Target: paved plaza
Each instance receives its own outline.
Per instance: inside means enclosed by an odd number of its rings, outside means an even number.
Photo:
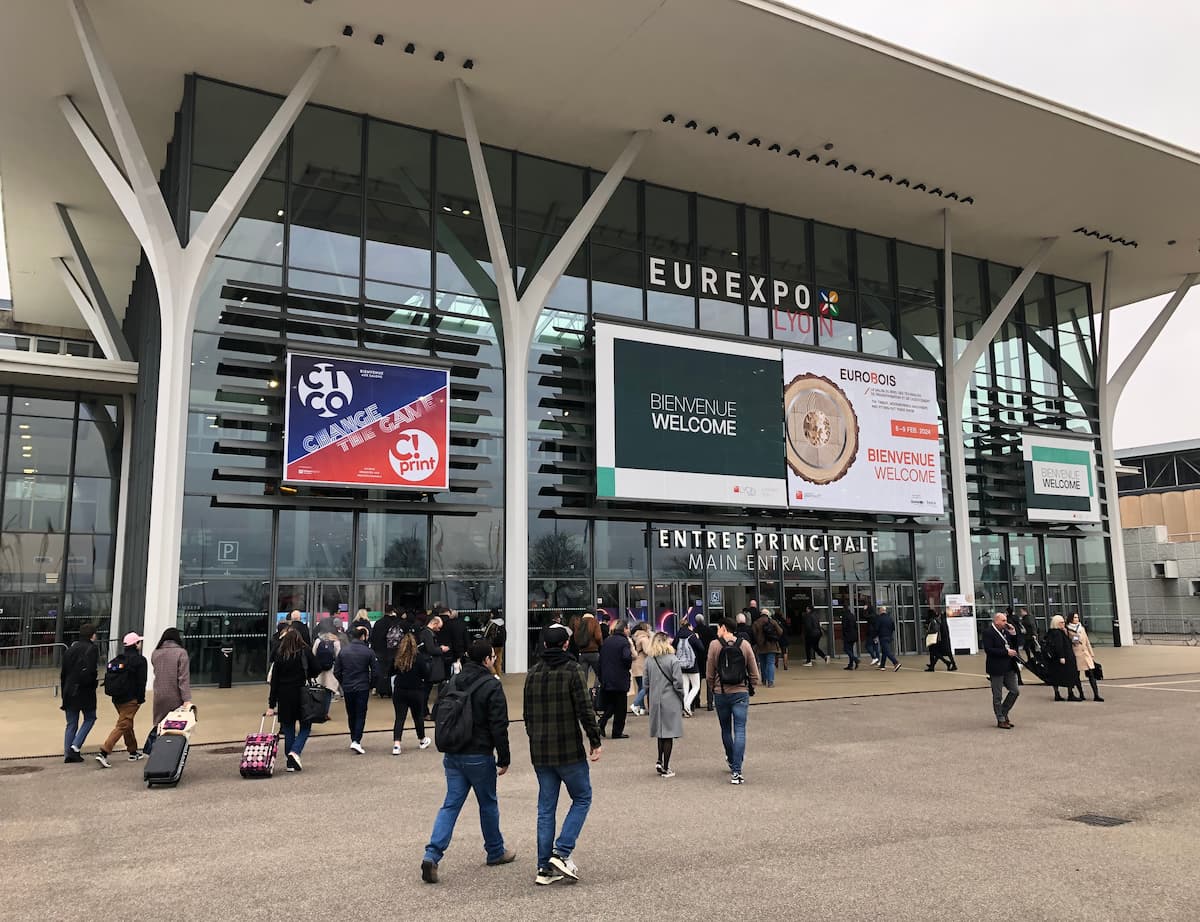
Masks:
[[[762,704],[751,708],[745,786],[728,785],[714,716],[701,711],[676,747],[674,780],[657,778],[645,719],[631,718],[628,740],[608,741],[593,774],[595,802],[575,856],[584,878],[578,885],[533,886],[536,787],[521,723],[513,724],[514,769],[499,781],[503,829],[519,860],[505,867],[486,868],[473,800],[468,802],[436,887],[420,883],[418,866],[444,786],[435,750],[391,757],[386,734],[368,734],[365,757],[347,751],[345,736],[316,736],[305,751],[305,772],[256,782],[238,778],[238,746],[196,746],[180,788],[148,791],[140,784],[141,766],[117,760],[110,771],[48,759],[6,760],[0,768],[33,767],[32,774],[0,777],[0,853],[9,857],[0,919],[74,919],[98,913],[136,919],[560,919],[802,918],[809,919],[1194,919],[1200,899],[1200,811],[1195,794],[1200,675],[1114,679],[1103,686],[1106,703],[1055,704],[1049,689],[1029,684],[1014,713],[1015,731],[995,730],[984,688]],[[1094,827],[1071,820],[1089,812],[1130,821],[1114,828]]]

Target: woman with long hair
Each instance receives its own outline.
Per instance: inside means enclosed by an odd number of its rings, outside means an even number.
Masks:
[[[1054,689],[1055,701],[1083,701],[1082,691],[1077,699],[1073,691],[1079,683],[1078,671],[1073,646],[1065,628],[1064,618],[1060,615],[1053,615],[1046,636],[1046,653],[1049,669],[1049,678]],[[1065,700],[1060,693],[1060,688],[1065,686],[1068,690],[1068,696]]]
[[[681,666],[668,635],[659,630],[648,640],[643,687],[647,692],[649,707],[649,733],[657,742],[656,772],[663,778],[675,777],[670,767],[674,740],[683,736],[684,682]]]
[[[629,710],[636,716],[643,716],[646,712],[644,705],[647,693],[644,681],[644,672],[650,644],[653,635],[648,624],[644,622],[637,622],[634,627],[630,638],[633,654],[631,674],[637,686],[637,692]]]
[[[300,756],[311,732],[312,722],[302,720],[301,699],[305,685],[321,671],[311,650],[298,630],[289,629],[283,634],[272,665],[267,717],[275,714],[277,710],[284,737],[288,773],[302,771]]]
[[[190,684],[190,662],[180,631],[172,626],[164,631],[150,658],[154,674],[153,689],[153,725],[143,747],[143,752],[149,755],[157,737],[157,728],[167,714],[176,709],[192,707],[192,694]]]
[[[1081,667],[1089,681],[1095,702],[1103,702],[1104,699],[1100,696],[1095,672],[1096,666],[1093,649],[1086,631],[1081,622],[1079,612],[1073,612],[1066,623],[1066,627],[1075,655],[1077,667]],[[1084,700],[1084,694],[1076,672],[1076,685],[1079,700]]]
[[[425,735],[424,690],[430,675],[430,664],[429,657],[419,653],[415,634],[407,630],[403,635],[390,668],[394,715],[392,755],[400,755],[403,730],[407,715],[412,716],[419,749],[426,749],[432,740]]]

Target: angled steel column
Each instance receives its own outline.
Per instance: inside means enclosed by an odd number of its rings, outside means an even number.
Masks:
[[[133,357],[123,332],[75,227],[68,210],[64,205],[56,203],[56,211],[63,229],[69,241],[74,258],[82,273],[82,281],[76,278],[62,258],[55,258],[55,263],[66,286],[94,337],[109,360],[132,361]]]
[[[624,149],[527,286],[522,297],[517,296],[467,86],[460,80],[454,81],[480,204],[500,301],[505,390],[505,511],[504,554],[505,566],[504,613],[507,636],[505,659],[507,672],[525,672],[528,666],[528,487],[529,473],[527,400],[529,359],[536,323],[547,298],[637,156],[648,135],[644,130],[633,134]]]
[[[218,249],[336,52],[330,47],[317,51],[302,76],[211,207],[186,248],[181,245],[170,214],[113,73],[106,60],[84,0],[66,0],[121,163],[119,168],[70,98],[60,98],[60,109],[146,254],[153,273],[158,297],[162,344],[156,412],[144,634],[153,637],[176,623],[190,365],[194,323],[202,283]],[[123,613],[127,625],[133,613]]]
[[[1160,311],[1115,372],[1109,374],[1111,344],[1110,327],[1111,312],[1110,295],[1111,252],[1106,252],[1103,273],[1098,374],[1101,451],[1105,485],[1115,597],[1119,632],[1122,640],[1131,641],[1133,636],[1116,470],[1117,461],[1114,455],[1113,428],[1117,408],[1124,389],[1131,377],[1163,330],[1200,274],[1192,273],[1186,276],[1167,303]]]
[[[947,398],[947,423],[950,457],[952,493],[955,511],[954,528],[959,590],[973,603],[975,586],[964,441],[962,426],[966,396],[977,364],[1031,281],[1057,238],[1044,238],[1034,255],[1015,280],[957,359],[954,355],[953,300],[951,265],[952,261],[949,219],[945,215],[946,305],[945,355]]]

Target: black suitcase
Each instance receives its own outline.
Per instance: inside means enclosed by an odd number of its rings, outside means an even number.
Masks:
[[[147,786],[173,786],[179,783],[186,763],[190,744],[187,737],[179,734],[169,733],[158,737],[146,762],[144,772],[144,780]]]
[[[1050,685],[1048,668],[1045,662],[1038,657],[1034,656],[1027,659],[1020,660],[1021,664],[1046,685]]]

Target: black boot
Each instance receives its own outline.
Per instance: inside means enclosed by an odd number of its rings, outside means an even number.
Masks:
[[[1093,700],[1096,702],[1103,702],[1104,700],[1099,693],[1097,681],[1094,677],[1089,676],[1089,680],[1093,694]]]

